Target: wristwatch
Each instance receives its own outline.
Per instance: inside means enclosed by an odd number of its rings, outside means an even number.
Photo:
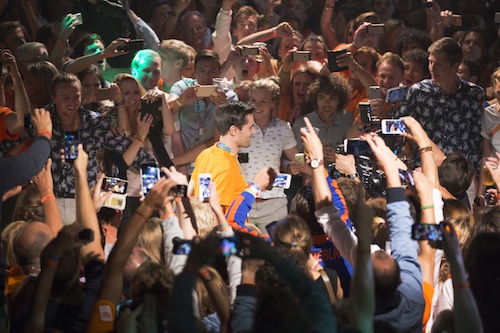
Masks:
[[[352,174],[346,175],[347,177],[353,179],[359,177],[357,173]]]
[[[319,159],[312,159],[310,163],[310,165],[313,169],[317,169],[319,166],[323,165],[323,160]]]

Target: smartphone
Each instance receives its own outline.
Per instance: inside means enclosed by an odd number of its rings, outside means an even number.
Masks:
[[[107,199],[103,205],[105,207],[118,210],[124,210],[126,205],[126,194],[112,193],[110,197]]]
[[[220,253],[225,257],[227,257],[231,255],[239,255],[240,253],[241,247],[239,238],[235,236],[228,238],[222,238],[220,241]]]
[[[386,100],[384,100],[388,103],[395,103],[404,99],[406,94],[406,87],[396,87],[388,89],[386,96]]]
[[[414,180],[412,175],[410,171],[399,169],[399,174],[401,182],[404,187],[407,187],[408,185],[415,186]]]
[[[113,100],[115,97],[115,92],[112,90],[108,88],[104,89],[98,89],[96,93],[96,99],[97,101],[108,100]]]
[[[88,228],[81,230],[76,237],[76,241],[85,244],[87,244],[93,241],[94,239],[94,231],[91,229]]]
[[[305,157],[304,153],[297,153],[296,155],[295,153],[294,160],[302,163],[305,163]]]
[[[162,103],[162,99],[161,98],[157,98],[153,103],[148,103],[144,100],[141,100],[140,110],[139,110],[141,114],[141,119],[147,114],[152,114],[155,118],[155,122],[154,120],[155,123],[157,119],[161,118]]]
[[[370,35],[383,35],[385,32],[385,24],[381,23],[380,24],[372,23],[371,25],[367,26],[367,34]]]
[[[277,187],[285,189],[289,189],[291,181],[292,176],[290,174],[280,173],[279,175],[278,173],[273,182],[273,187]]]
[[[443,248],[442,247],[444,241],[443,232],[441,228],[440,224],[412,224],[412,239],[419,241],[427,240],[431,242],[431,246],[439,248]]]
[[[424,3],[424,7],[427,8],[431,8],[433,5],[433,1],[428,1]]]
[[[370,103],[366,102],[359,102],[358,105],[360,112],[360,117],[363,123],[367,125],[371,123],[372,118],[371,116],[371,112]]]
[[[32,129],[33,127],[32,120],[31,122],[32,116],[32,114],[28,114],[30,113],[24,115],[24,128],[27,129]]]
[[[401,134],[406,132],[406,126],[404,122],[398,119],[383,119],[381,122],[381,129],[383,134]]]
[[[170,196],[177,197],[185,197],[187,192],[187,185],[177,185],[170,190],[168,195]]]
[[[76,159],[78,154],[79,135],[77,131],[73,131],[69,132],[66,132],[64,136],[65,144],[64,146],[65,158],[66,161],[72,161]]]
[[[495,15],[494,22],[498,24],[500,24],[500,12],[496,12]]]
[[[144,49],[144,40],[142,39],[131,39],[124,45],[119,46],[118,49],[119,50],[131,52],[140,51],[138,50]]]
[[[454,14],[450,16],[444,16],[443,19],[443,23],[448,26],[461,26],[462,24],[462,19],[461,15]]]
[[[114,193],[123,194],[127,193],[128,181],[119,178],[105,177],[103,181],[101,189],[106,192],[110,191]]]
[[[348,69],[348,67],[347,66],[339,67],[337,64],[337,57],[340,55],[347,53],[347,49],[344,49],[336,51],[332,50],[327,50],[328,65],[330,72],[338,72],[343,71]]]
[[[141,182],[142,188],[142,193],[145,195],[149,193],[149,192],[154,186],[159,179],[160,177],[160,171],[159,167],[155,165],[144,164],[142,165],[141,166],[141,171],[140,169],[142,184]]]
[[[210,185],[212,178],[211,174],[207,173],[203,173],[198,175],[199,187],[199,197],[200,201],[204,201],[204,202],[208,201],[208,199],[210,195]]]
[[[196,88],[196,96],[199,97],[205,97],[216,96],[216,89],[217,87],[213,85],[202,85],[197,87]]]
[[[241,49],[241,56],[255,56],[259,55],[259,47],[257,46],[246,46]]]
[[[297,51],[292,53],[292,60],[295,61],[307,61],[311,60],[310,57],[311,56],[310,51]]]
[[[358,156],[360,155],[369,156],[373,154],[373,153],[370,147],[367,142],[362,140],[358,138],[353,138],[355,139],[345,139],[344,144],[344,149],[347,154],[353,154],[354,156]]]
[[[192,240],[188,240],[182,239],[178,237],[174,237],[172,241],[174,245],[173,248],[173,253],[177,255],[189,255],[193,244]]]
[[[81,13],[77,13],[73,15],[75,15],[75,24],[78,25],[82,25],[83,23],[83,18]]]
[[[376,99],[380,99],[382,98],[382,94],[381,91],[380,86],[370,86],[369,89],[369,99],[371,100]]]
[[[239,153],[238,155],[238,159],[239,163],[249,163],[249,153]]]
[[[265,227],[268,234],[271,238],[272,240],[272,236],[275,228],[278,221],[276,220],[266,225],[266,227]]]

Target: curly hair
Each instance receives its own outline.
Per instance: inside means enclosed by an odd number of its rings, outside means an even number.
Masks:
[[[336,73],[333,73],[327,76],[322,76],[313,81],[310,86],[308,92],[308,100],[316,111],[318,109],[317,100],[319,94],[323,93],[338,98],[338,104],[337,111],[342,111],[349,101],[351,96],[351,88],[348,83],[346,79]]]
[[[408,28],[404,28],[401,32],[396,41],[395,49],[395,53],[402,56],[402,52],[405,44],[414,42],[418,44],[422,50],[426,51],[430,45],[431,45],[432,41],[428,35],[420,30],[416,29]]]

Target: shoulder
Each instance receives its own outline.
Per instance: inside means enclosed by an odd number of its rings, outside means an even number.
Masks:
[[[461,80],[461,85],[462,83],[463,90],[471,94],[476,95],[474,94],[479,94],[482,96],[484,95],[484,91],[482,87],[474,83],[473,83],[466,81]]]
[[[182,79],[173,84],[170,91],[173,94],[178,94],[178,93],[183,91],[189,87],[195,85],[195,80],[194,80],[190,78],[182,78]]]

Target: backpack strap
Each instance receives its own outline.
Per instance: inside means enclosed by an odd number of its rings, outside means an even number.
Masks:
[[[324,283],[327,290],[330,301],[331,304],[335,304],[336,300],[335,294],[334,294],[330,279],[324,269],[323,269],[319,271]]]

